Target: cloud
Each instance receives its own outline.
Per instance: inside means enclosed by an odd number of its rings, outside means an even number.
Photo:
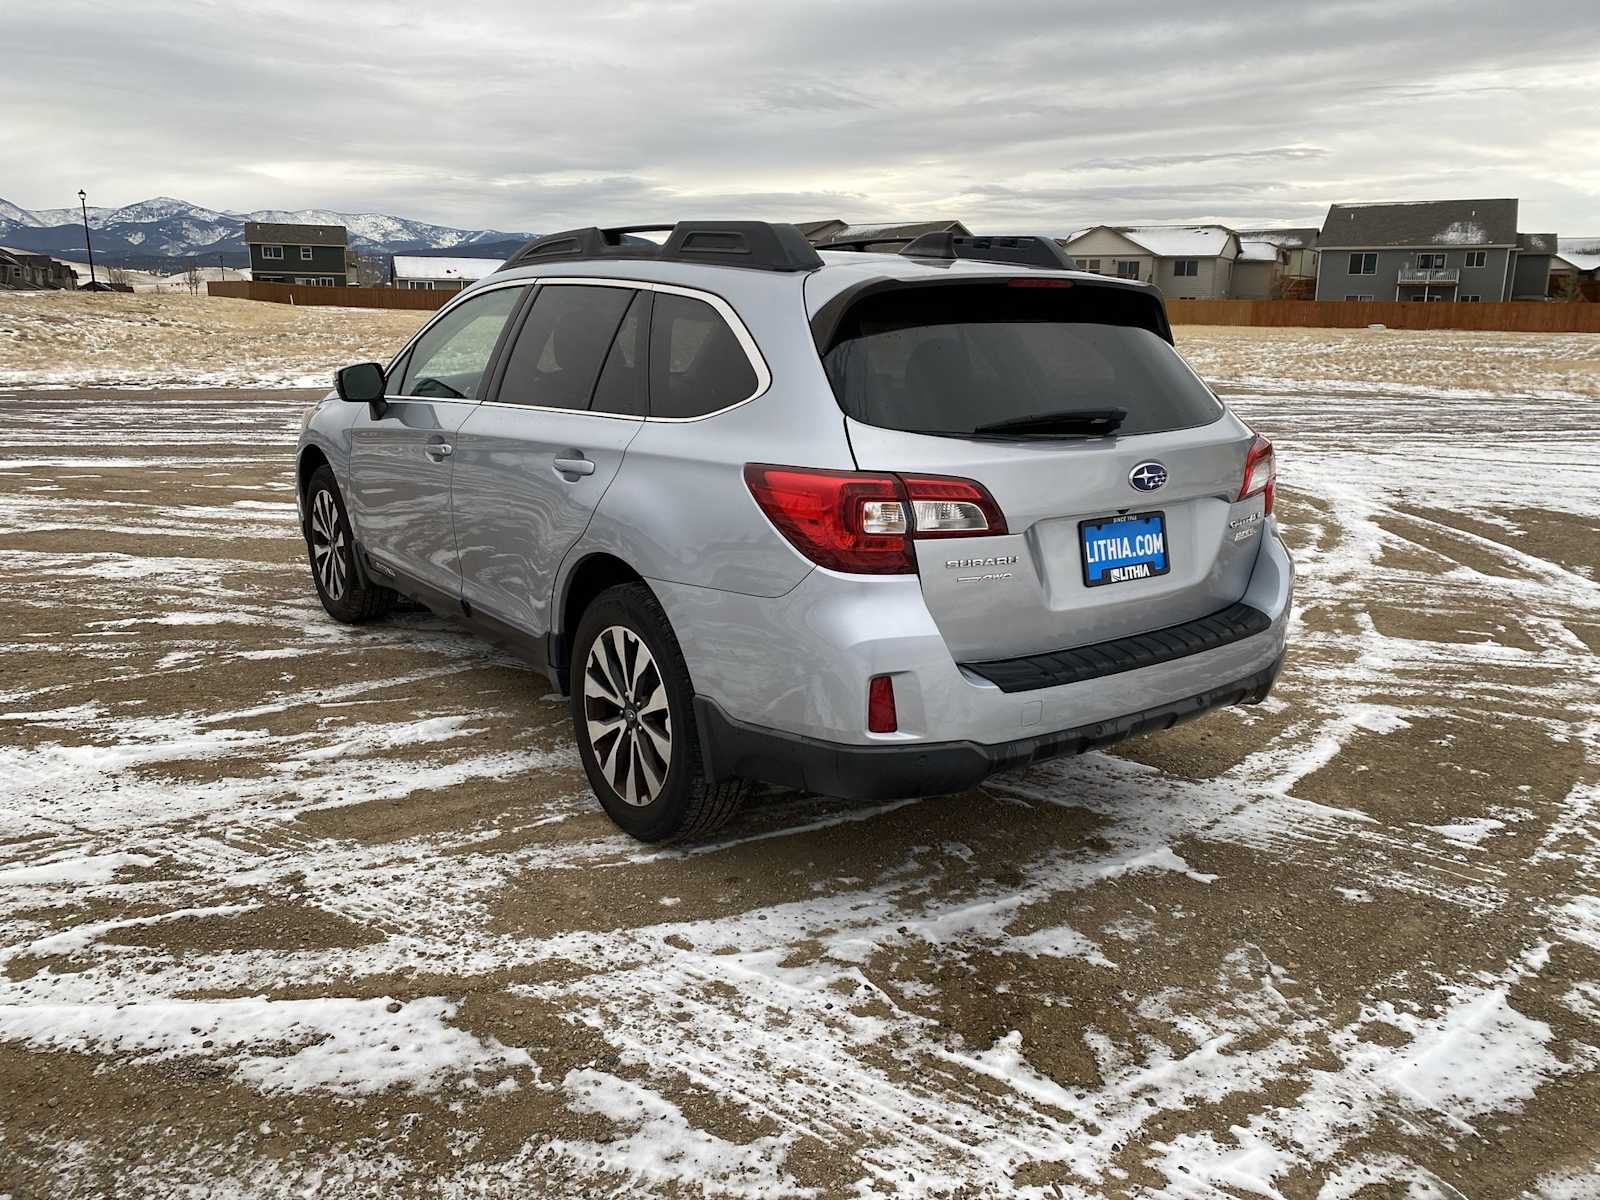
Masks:
[[[315,207],[387,212],[454,225],[542,231],[579,223],[660,220],[691,213],[799,219],[958,216],[975,226],[1061,230],[1098,222],[1216,219],[1317,221],[1332,200],[1520,195],[1524,226],[1579,231],[1600,213],[1600,180],[1574,157],[1597,137],[1600,66],[1590,48],[1600,23],[1592,0],[1385,0],[1331,0],[1304,11],[1267,0],[1231,0],[1134,11],[1084,0],[995,0],[974,12],[968,0],[858,0],[846,9],[749,4],[741,0],[590,0],[581,6],[482,0],[470,6],[283,0],[260,6],[199,6],[180,0],[6,0],[7,71],[0,73],[8,161],[0,195],[29,208],[67,205],[80,187],[108,206],[166,193],[219,209]]]

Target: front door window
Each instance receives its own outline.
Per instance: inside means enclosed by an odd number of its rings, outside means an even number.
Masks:
[[[465,301],[449,311],[419,339],[411,351],[401,394],[428,398],[477,399],[484,382],[487,365],[508,318],[523,295],[522,287],[502,287]]]

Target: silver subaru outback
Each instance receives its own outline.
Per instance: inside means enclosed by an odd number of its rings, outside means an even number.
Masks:
[[[1050,238],[925,236],[890,254],[852,245],[814,249],[791,225],[687,221],[672,227],[575,230],[530,241],[501,270],[455,297],[388,363],[344,367],[334,392],[310,411],[298,447],[298,498],[316,591],[330,616],[351,623],[384,616],[402,594],[512,645],[568,695],[579,754],[599,802],[622,829],[646,842],[707,833],[731,817],[756,780],[855,799],[957,792],[996,771],[1097,747],[1226,705],[1262,701],[1282,667],[1294,572],[1273,516],[1275,465],[1271,445],[1225,408],[1175,351],[1161,295],[1146,285],[1079,272]]]

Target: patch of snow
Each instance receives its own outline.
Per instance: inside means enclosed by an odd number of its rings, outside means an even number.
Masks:
[[[756,1200],[817,1195],[814,1189],[800,1187],[782,1167],[793,1135],[765,1135],[743,1145],[731,1142],[691,1125],[677,1105],[640,1085],[594,1069],[569,1071],[563,1082],[575,1110],[605,1116],[625,1130],[616,1140],[597,1142],[552,1139],[539,1150],[540,1156],[566,1158],[592,1171],[618,1173],[641,1185],[680,1185],[706,1196],[748,1197]]]
[[[476,1037],[448,1024],[458,1006],[439,997],[423,997],[399,1005],[385,999],[270,1000],[256,997],[221,1000],[173,1000],[83,1004],[27,1003],[0,1006],[0,1039],[14,1039],[39,1048],[125,1054],[144,1061],[165,1061],[181,1057],[204,1057],[229,1063],[238,1079],[265,1092],[321,1091],[347,1095],[373,1094],[402,1083],[422,1092],[475,1081],[476,1074],[534,1067],[527,1052]]]

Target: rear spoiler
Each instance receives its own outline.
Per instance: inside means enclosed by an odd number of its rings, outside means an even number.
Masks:
[[[1069,279],[1040,279],[1036,283],[1073,289],[1079,295],[1097,293],[1090,302],[1103,309],[1106,322],[1146,329],[1171,344],[1174,340],[1161,292],[1152,285],[1136,281],[1090,275]],[[846,288],[824,303],[810,320],[813,336],[819,355],[825,355],[832,346],[846,314],[855,304],[868,297],[894,290],[949,287],[1007,286],[1010,282],[1002,276],[960,275],[933,279],[882,278],[863,281]],[[1017,281],[1035,286],[1033,278]]]

